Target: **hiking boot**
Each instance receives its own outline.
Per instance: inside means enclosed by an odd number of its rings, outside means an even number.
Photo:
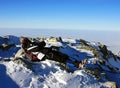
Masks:
[[[77,61],[77,60],[72,64],[74,64],[76,68],[80,68],[81,64],[81,61]]]

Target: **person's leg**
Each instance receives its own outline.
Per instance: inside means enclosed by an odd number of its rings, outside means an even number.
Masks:
[[[78,60],[73,61],[70,59],[68,59],[67,62],[68,63],[72,64],[74,67],[79,68],[80,68],[81,61],[76,61]]]

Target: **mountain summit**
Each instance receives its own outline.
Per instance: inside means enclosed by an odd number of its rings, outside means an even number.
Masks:
[[[22,57],[23,56],[18,56],[21,58],[14,59],[15,55],[21,47],[20,38],[15,36],[6,36],[4,37],[0,37],[0,64],[2,67],[0,74],[3,74],[2,70],[4,70],[6,74],[10,79],[14,81],[15,82],[10,82],[9,88],[13,88],[13,85],[17,87],[24,88],[74,88],[87,88],[91,87],[100,88],[119,88],[120,86],[120,57],[117,57],[119,56],[113,54],[110,50],[108,50],[106,45],[104,45],[99,42],[90,42],[83,39],[79,39],[63,38],[59,37],[59,38],[52,37],[48,38],[28,38],[32,41],[40,41],[44,40],[46,43],[46,47],[54,46],[59,47],[59,51],[67,55],[73,60],[78,60],[82,63],[78,65],[81,67],[78,69],[73,69],[73,67],[68,67],[58,62],[52,61],[53,60],[48,60],[37,62],[33,62]],[[4,87],[4,84],[0,83],[0,87]],[[10,80],[7,77],[6,80]],[[87,63],[84,62],[87,61]]]

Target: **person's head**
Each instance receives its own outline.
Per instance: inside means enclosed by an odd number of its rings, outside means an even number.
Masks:
[[[24,44],[26,42],[27,38],[23,37],[21,37],[20,40],[21,44]]]

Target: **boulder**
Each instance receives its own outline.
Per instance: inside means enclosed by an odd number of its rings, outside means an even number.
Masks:
[[[80,43],[84,44],[85,46],[89,46],[87,43],[87,41],[83,39],[80,39]]]
[[[1,48],[2,50],[6,50],[10,49],[10,48],[15,46],[15,44],[8,44],[10,45],[6,44],[2,44]]]
[[[107,46],[106,45],[103,45],[99,46],[100,49],[103,54],[103,57],[106,58],[108,54],[107,52],[108,50],[107,51]]]
[[[111,81],[107,81],[109,82],[105,82],[105,86],[112,88],[117,88],[116,83]]]

